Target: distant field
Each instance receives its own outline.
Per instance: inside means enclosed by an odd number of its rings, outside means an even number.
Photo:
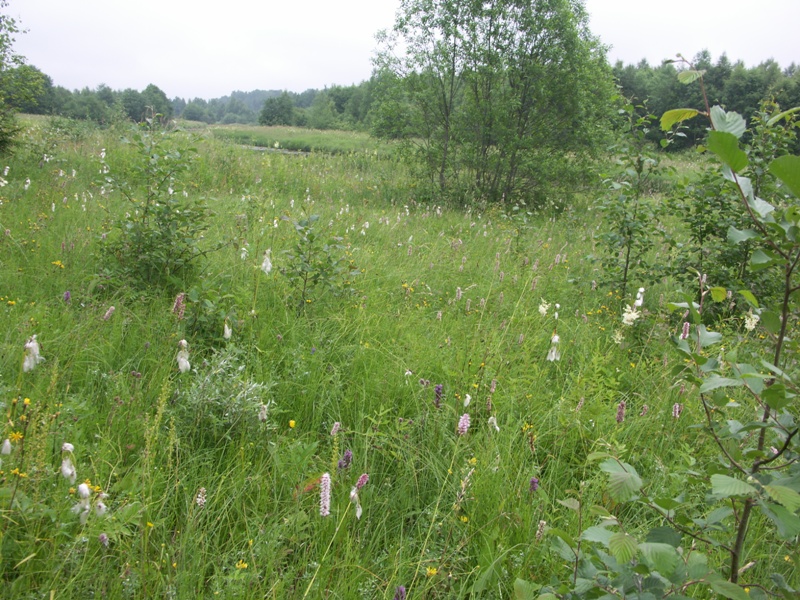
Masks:
[[[392,145],[374,138],[365,133],[359,132],[328,130],[314,130],[295,127],[277,126],[270,127],[239,125],[213,125],[210,129],[215,138],[232,141],[245,145],[294,151],[336,153],[365,152],[384,154],[391,153],[393,149]]]

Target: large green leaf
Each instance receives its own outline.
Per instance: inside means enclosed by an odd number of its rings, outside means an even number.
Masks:
[[[705,74],[705,70],[688,69],[681,71],[677,74],[677,78],[680,83],[687,85],[699,79]]]
[[[534,600],[536,597],[536,591],[541,587],[539,586],[524,580],[517,578],[514,582],[514,596],[515,600]]]
[[[770,172],[783,182],[791,191],[796,197],[800,198],[800,156],[790,155],[784,155],[773,160],[770,164],[769,168]]]
[[[759,502],[762,512],[775,524],[779,536],[783,539],[791,539],[800,534],[800,517],[789,511],[781,505],[764,502]]]
[[[720,497],[743,496],[753,495],[757,493],[757,489],[744,481],[728,476],[720,474],[713,474],[711,478],[712,491],[715,495]]]
[[[612,499],[618,502],[623,502],[632,499],[641,488],[643,484],[641,479],[635,469],[629,464],[612,459],[608,459],[599,465],[602,470],[609,474],[609,481],[608,490]]]
[[[583,531],[581,538],[583,540],[590,541],[602,544],[604,547],[608,547],[611,539],[615,534],[615,533],[600,525],[590,527]]]
[[[740,379],[726,378],[714,375],[706,379],[705,381],[698,391],[701,393],[706,393],[715,389],[726,387],[735,387],[742,386],[743,383]]]
[[[704,348],[708,346],[713,344],[720,343],[723,339],[721,333],[717,332],[708,331],[705,325],[697,325],[697,334],[699,339],[700,345]]]
[[[735,112],[727,112],[718,106],[713,106],[710,111],[710,116],[714,129],[719,132],[724,132],[732,134],[736,139],[740,138],[746,130],[746,123],[742,116]]]
[[[680,546],[682,537],[680,533],[671,527],[667,526],[662,526],[651,529],[646,536],[646,541],[649,542],[663,543],[668,544],[676,548]]]
[[[675,124],[694,117],[699,114],[699,110],[682,108],[680,109],[673,109],[665,112],[662,116],[660,121],[661,127],[663,131],[669,131],[673,126]]]
[[[766,485],[765,489],[771,498],[788,509],[789,511],[794,513],[796,511],[800,508],[800,493],[787,487],[778,485]]]
[[[638,545],[648,563],[663,576],[667,577],[674,571],[677,566],[679,558],[676,548],[668,544],[660,543],[645,542]]]
[[[629,535],[624,532],[618,532],[613,534],[609,541],[609,550],[619,564],[627,563],[632,560],[637,553],[638,545],[637,541],[634,537]]]
[[[729,226],[727,233],[727,237],[728,241],[735,243],[739,243],[747,241],[751,239],[759,237],[759,234],[755,231],[751,229],[739,230],[732,226]]]
[[[736,136],[730,133],[721,131],[710,131],[708,141],[708,148],[726,165],[734,172],[739,172],[747,166],[748,160],[746,153],[740,148]]]
[[[731,582],[722,580],[711,580],[709,583],[712,590],[724,597],[733,600],[751,600],[750,596],[745,592],[743,588]]]
[[[769,119],[767,125],[771,127],[780,121],[780,120],[797,112],[800,111],[800,106],[797,106],[790,109],[785,110]]]

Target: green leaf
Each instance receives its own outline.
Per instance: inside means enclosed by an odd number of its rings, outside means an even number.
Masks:
[[[752,306],[755,308],[759,308],[759,304],[756,298],[751,291],[747,290],[740,290],[738,293]]]
[[[800,156],[790,155],[784,155],[773,160],[769,167],[770,172],[783,182],[791,191],[796,197],[800,198]]]
[[[720,302],[724,301],[727,297],[727,289],[723,287],[714,287],[710,289],[713,301]]]
[[[708,346],[713,344],[720,343],[723,339],[721,334],[717,332],[711,332],[707,330],[706,326],[701,324],[697,326],[697,334],[699,338],[700,345],[704,348]]]
[[[727,233],[727,237],[728,241],[735,243],[739,243],[747,241],[754,238],[758,238],[759,234],[755,231],[751,229],[739,230],[732,226],[729,226]]]
[[[681,108],[683,109],[673,109],[665,112],[662,116],[660,121],[662,130],[664,131],[668,131],[672,128],[674,124],[690,119],[698,115],[699,111],[692,109]]]
[[[714,495],[724,498],[732,496],[747,496],[757,494],[757,489],[745,482],[735,478],[720,474],[713,474],[711,478],[712,491]]]
[[[800,106],[798,106],[793,108],[785,110],[769,119],[767,123],[768,126],[772,127],[782,119],[795,113],[796,112],[800,111]]]
[[[715,376],[708,377],[698,391],[702,394],[716,389],[726,387],[736,387],[744,385],[740,379],[726,378],[714,375]]]
[[[699,579],[703,578],[708,574],[709,570],[707,559],[705,555],[699,552],[692,552],[689,556],[687,562],[687,574],[690,579]]]
[[[765,489],[771,498],[793,513],[800,508],[800,493],[787,487],[778,485],[766,485]]]
[[[718,132],[723,132],[731,134],[737,139],[742,136],[746,129],[746,122],[737,112],[725,112],[720,106],[713,106],[710,111],[710,116],[714,129]]]
[[[678,564],[679,558],[676,548],[668,544],[660,543],[645,542],[638,545],[648,563],[663,576],[668,576],[674,571]]]
[[[599,543],[608,548],[610,540],[615,534],[614,532],[609,530],[605,527],[599,525],[590,527],[583,531],[581,538],[583,540]]]
[[[638,549],[638,544],[635,538],[623,532],[617,532],[611,536],[608,547],[611,553],[619,564],[627,563],[635,557]]]
[[[781,327],[781,320],[777,313],[773,311],[764,310],[761,314],[761,324],[765,327],[767,331],[775,335],[779,334]]]
[[[748,162],[746,153],[739,148],[738,140],[733,134],[722,131],[709,131],[708,146],[709,150],[716,154],[718,158],[734,172],[739,172],[747,166]]]
[[[542,587],[527,581],[517,578],[514,582],[514,596],[515,600],[534,600],[536,597],[536,591]]]
[[[643,484],[641,479],[635,469],[629,464],[612,459],[608,459],[600,464],[600,469],[609,474],[609,480],[608,491],[613,500],[617,502],[622,502],[627,501],[633,498],[641,488]]]
[[[687,85],[692,83],[700,78],[705,74],[705,70],[686,69],[686,70],[681,71],[677,74],[677,78],[680,83]]]
[[[767,268],[773,263],[773,259],[761,249],[757,249],[759,250],[754,251],[750,258],[750,263],[753,268],[757,270]]]
[[[712,580],[708,583],[714,592],[732,600],[751,600],[749,595],[745,592],[743,588],[731,582],[722,580]]]
[[[671,527],[667,526],[663,526],[661,527],[656,527],[650,530],[647,535],[646,540],[648,542],[668,544],[676,548],[680,546],[682,537],[680,533]]]
[[[580,505],[579,501],[573,498],[569,498],[565,500],[557,500],[558,503],[576,512],[580,512]]]

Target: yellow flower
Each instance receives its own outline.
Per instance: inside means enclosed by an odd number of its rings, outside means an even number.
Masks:
[[[459,517],[459,518],[462,523],[466,523],[470,520],[469,519],[466,515],[463,515]]]
[[[239,569],[244,569],[248,568],[248,563],[244,562],[242,559],[238,559],[240,560],[236,563],[236,568]]]
[[[23,402],[24,405],[30,405],[31,401],[30,399],[26,397]]]
[[[296,424],[296,421],[294,420],[290,420],[289,423],[289,427],[291,428],[295,428]]]
[[[470,466],[475,466],[477,463],[477,459],[476,457],[472,457],[467,461]]]
[[[427,567],[426,569],[426,573],[427,577],[432,577],[437,575],[438,573],[438,569],[434,567]]]
[[[9,440],[12,442],[17,442],[22,440],[24,436],[21,432],[12,432],[9,436]]]

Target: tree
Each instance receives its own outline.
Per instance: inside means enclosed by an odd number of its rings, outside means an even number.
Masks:
[[[23,99],[28,102],[39,95],[44,81],[41,73],[34,69],[20,70],[24,63],[24,58],[14,53],[13,48],[15,37],[19,30],[16,20],[5,14],[8,4],[7,0],[0,0],[0,155],[8,152],[18,129],[15,117],[15,109],[11,102],[12,97]]]
[[[284,91],[280,96],[269,98],[265,100],[264,104],[259,116],[259,123],[262,125],[291,125],[294,121],[294,104],[288,93]]]
[[[497,0],[493,2],[465,2],[458,0],[401,0],[395,28],[381,38],[383,48],[375,62],[380,71],[392,72],[402,84],[410,109],[405,138],[414,146],[430,180],[439,193],[467,201],[468,193],[491,202],[528,197],[546,178],[543,167],[590,149],[598,140],[598,122],[608,118],[613,85],[602,47],[588,30],[586,13],[578,0]],[[393,103],[402,95],[391,93]]]

